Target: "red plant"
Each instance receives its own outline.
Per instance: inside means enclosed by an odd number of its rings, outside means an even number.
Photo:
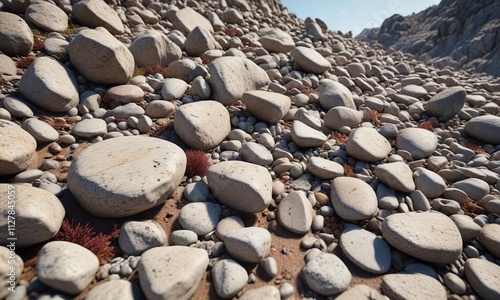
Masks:
[[[344,170],[344,174],[349,177],[354,177],[355,175],[355,171],[354,173],[353,167],[345,163],[343,165]]]
[[[198,150],[187,150],[186,153],[187,162],[186,169],[186,174],[188,177],[192,177],[196,175],[200,176],[204,176],[211,164],[211,162],[204,151]]]
[[[466,147],[470,149],[476,154],[485,154],[486,152],[481,146],[473,142],[469,142],[465,144],[465,148]]]
[[[464,211],[464,215],[465,214],[472,217],[472,218],[476,217],[476,210],[478,206],[476,204],[469,200],[467,200],[461,205],[461,209]]]
[[[224,31],[227,36],[231,37],[231,38],[236,36],[236,32],[233,28],[229,28],[229,27],[224,30],[226,31]]]
[[[147,75],[155,75],[153,74],[159,73],[163,75],[163,77],[167,77],[168,71],[168,67],[160,66],[161,65],[157,65],[152,67],[147,67],[145,73]]]
[[[208,65],[210,62],[210,61],[207,56],[203,53],[203,54],[200,55],[200,58],[204,64]]]
[[[371,110],[370,113],[370,119],[373,123],[373,124],[377,126],[381,124],[381,122],[379,118],[380,115],[379,115],[378,111],[374,110]]]
[[[334,132],[333,138],[338,142],[343,144],[347,143],[348,139],[348,136],[344,134],[337,132],[335,134]]]
[[[41,38],[37,37],[34,38],[33,49],[34,51],[38,51],[39,52],[43,51],[43,48],[44,42]]]
[[[418,125],[418,128],[420,128],[428,130],[432,132],[434,132],[435,131],[433,126],[432,126],[430,122],[426,121],[423,122]]]
[[[82,225],[79,223],[75,224],[72,220],[71,224],[67,219],[65,219],[58,234],[54,238],[54,240],[71,242],[82,246],[93,252],[98,257],[101,264],[107,263],[114,257],[117,247],[112,245],[112,240],[119,238],[119,230],[115,223],[115,225],[109,234],[100,233],[96,233],[92,227],[88,224]]]
[[[31,56],[27,56],[29,57],[23,57],[19,59],[16,63],[16,66],[19,68],[23,69],[27,69],[35,59],[35,57]]]

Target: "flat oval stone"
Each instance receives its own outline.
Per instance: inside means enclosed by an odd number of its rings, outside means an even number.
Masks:
[[[310,231],[312,220],[313,209],[312,208],[311,203],[307,198],[303,192],[293,191],[279,202],[277,217],[281,226],[290,231],[299,234],[305,234]]]
[[[489,184],[483,180],[476,178],[469,178],[462,180],[458,181],[452,184],[451,188],[456,188],[466,193],[468,197],[474,200],[478,201],[489,193],[490,189]]]
[[[348,269],[339,257],[333,254],[327,253],[323,253],[311,260],[306,264],[302,271],[303,277],[308,286],[314,291],[319,294],[327,296],[335,295],[340,293],[347,289],[351,281],[352,276]]]
[[[291,56],[303,71],[309,73],[317,74],[321,74],[331,68],[331,64],[320,54],[316,50],[309,48],[300,46],[292,49],[290,53]]]
[[[139,102],[143,99],[144,95],[144,91],[139,87],[135,85],[127,84],[129,85],[121,85],[115,86],[106,91],[105,96],[113,101],[120,103],[124,103],[124,104],[132,102]]]
[[[366,128],[362,127],[350,132],[348,140],[346,149],[348,154],[356,159],[365,161],[370,162],[376,162],[381,160],[385,158],[390,152],[392,148],[390,144],[386,138],[377,132],[377,130],[372,128]]]
[[[356,284],[348,289],[337,297],[334,299],[339,300],[353,300],[357,299],[376,300],[386,300],[387,298],[379,293],[378,291],[373,288],[363,284]]]
[[[472,240],[479,236],[481,232],[481,226],[478,225],[470,216],[458,214],[455,214],[448,217],[454,222],[458,229],[461,235],[463,240],[467,242]]]
[[[185,229],[190,230],[194,232],[199,236],[203,236],[214,230],[221,218],[222,209],[219,205],[215,203],[203,202],[196,202],[187,204],[182,208],[179,214],[178,220],[180,225]]]
[[[500,258],[500,225],[496,224],[486,224],[482,229],[478,237],[478,241],[496,257]]]
[[[15,174],[25,170],[36,158],[37,156],[35,151],[37,146],[35,139],[18,125],[11,121],[0,119],[0,136],[2,136],[2,141],[0,144],[0,176]]]
[[[68,17],[64,11],[60,8],[52,3],[46,2],[37,2],[32,4],[26,9],[25,16],[26,20],[41,29],[48,32],[61,32],[65,31],[68,27]]]
[[[221,220],[217,225],[215,233],[220,240],[224,241],[225,237],[230,233],[237,230],[245,228],[243,221],[237,216],[230,216]]]
[[[310,173],[319,178],[328,180],[333,179],[337,177],[343,176],[344,172],[343,166],[336,162],[319,157],[312,156],[309,160],[307,164],[307,169]]]
[[[422,213],[410,212],[393,214],[385,218],[381,228],[383,236],[388,243],[395,248],[407,254],[415,257],[427,262],[439,264],[447,264],[452,263],[459,258],[462,251],[462,239],[459,231],[456,226],[448,217],[441,213],[433,212],[424,212]]]
[[[40,143],[47,143],[56,141],[59,137],[59,133],[50,125],[38,119],[34,118],[31,118],[24,121],[22,127],[28,132]]]
[[[412,193],[415,189],[415,184],[413,180],[412,172],[408,165],[403,162],[394,162],[390,163],[386,163],[378,165],[375,169],[374,172],[378,179],[387,185],[399,191],[406,193]]]
[[[363,114],[356,110],[348,107],[340,106],[330,108],[324,118],[325,125],[329,128],[333,130],[338,130],[344,126],[347,126],[351,128],[355,128],[359,126],[363,120]]]
[[[260,263],[269,253],[271,245],[271,234],[266,229],[258,227],[249,227],[237,230],[230,233],[225,237],[224,242],[226,248],[230,255],[239,261],[250,263]]]
[[[68,188],[86,210],[97,216],[104,217],[121,217],[133,215],[165,202],[167,198],[180,183],[185,172],[186,164],[186,157],[183,151],[176,145],[163,140],[146,137],[136,137],[132,136],[109,139],[93,145],[84,150],[73,160],[68,173]],[[137,174],[144,174],[138,177]]]
[[[266,285],[261,287],[252,289],[246,292],[239,298],[237,299],[242,300],[258,300],[262,299],[273,300],[281,300],[280,293],[279,289],[273,285]]]
[[[84,119],[77,123],[72,130],[72,134],[77,136],[89,138],[102,135],[107,133],[107,125],[105,121],[101,119]]]
[[[361,268],[371,273],[379,274],[383,274],[387,272],[391,265],[391,248],[383,239],[368,231],[361,228],[361,227],[349,224],[346,224],[345,228],[341,235],[339,243],[344,253],[352,262]]]
[[[323,145],[327,140],[327,136],[320,131],[308,126],[302,122],[295,120],[292,124],[291,134],[293,142],[300,147],[308,148],[309,147],[318,147]]]
[[[500,295],[500,266],[483,259],[471,258],[466,261],[464,267],[465,275],[468,281],[476,293],[484,299],[488,300],[492,300],[499,299]]]
[[[350,221],[366,220],[376,215],[378,211],[376,194],[370,185],[360,179],[349,177],[338,177],[333,180],[331,186],[331,199],[332,205],[336,212],[342,219]]]
[[[391,299],[418,299],[433,300],[435,299],[444,300],[448,299],[446,290],[440,282],[430,276],[419,274],[404,274],[390,274],[383,276],[381,288],[383,293]]]
[[[413,175],[416,189],[421,191],[425,196],[432,199],[438,197],[443,194],[446,188],[446,183],[443,178],[436,173],[433,172],[424,168],[419,167],[415,169],[415,171]]]
[[[436,149],[438,142],[436,134],[425,129],[417,128],[406,128],[398,132],[396,140],[396,144],[398,149],[408,151],[412,155],[412,159],[416,160],[424,158],[428,158]]]
[[[244,93],[242,97],[242,101],[245,105],[248,111],[261,120],[270,123],[275,123],[282,119],[288,112],[290,108],[291,102],[290,98],[284,95],[272,92],[262,91],[257,90],[253,91],[249,91]]]
[[[486,115],[482,116],[474,117],[465,124],[465,132],[470,136],[476,139],[485,143],[490,143],[496,145],[500,144],[500,135],[497,133],[500,132],[500,117],[492,115]]]

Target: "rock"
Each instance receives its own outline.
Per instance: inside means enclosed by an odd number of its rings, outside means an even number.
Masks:
[[[377,197],[371,186],[360,179],[349,177],[338,177],[333,180],[331,186],[331,202],[334,209],[338,216],[347,221],[367,220],[376,215],[378,211],[377,204]]]
[[[48,2],[37,2],[30,5],[27,9],[25,13],[25,17],[27,21],[33,24],[37,27],[45,31],[50,32],[61,32],[65,31],[68,27],[68,17],[64,11],[55,5]]]
[[[424,158],[429,158],[436,149],[438,142],[437,135],[425,129],[417,128],[406,128],[398,132],[396,140],[396,145],[399,150],[404,150],[409,152],[413,160],[416,160]]]
[[[253,142],[247,142],[241,147],[239,152],[243,160],[254,164],[263,166],[267,165],[271,165],[273,162],[273,157],[271,153],[267,148],[260,144]]]
[[[115,86],[106,91],[104,97],[108,98],[110,102],[111,101],[115,103],[125,104],[133,102],[138,103],[144,99],[145,92],[139,87],[134,85],[126,84],[128,85],[121,85]]]
[[[182,57],[182,51],[178,46],[162,33],[154,30],[148,30],[132,42],[128,49],[132,53],[135,63],[139,67],[169,66],[172,62],[177,61]]]
[[[350,108],[342,106],[338,106],[330,109],[327,113],[324,118],[325,126],[333,130],[338,130],[342,127],[347,126],[351,128],[355,128],[359,126],[363,119],[363,114],[360,112]]]
[[[107,125],[105,121],[101,119],[84,119],[76,124],[73,129],[72,134],[77,136],[89,138],[102,135],[107,133]]]
[[[478,237],[478,240],[481,244],[483,246],[495,256],[500,259],[500,225],[496,224],[486,224],[482,229]]]
[[[291,134],[293,142],[298,146],[304,148],[315,147],[319,147],[323,145],[328,139],[326,135],[319,131],[295,119],[292,124]]]
[[[73,295],[81,293],[92,281],[99,267],[99,261],[95,254],[80,245],[64,241],[53,241],[44,245],[39,253],[36,266],[37,276],[42,283],[52,288],[65,293]]]
[[[355,109],[356,107],[354,102],[353,97],[349,89],[340,83],[336,82],[332,80],[323,80],[320,85],[318,91],[319,98],[319,102],[322,108],[328,111],[334,107],[340,107],[344,106],[348,108]]]
[[[278,266],[276,260],[272,257],[268,257],[262,261],[260,265],[260,266],[264,271],[268,277],[273,278],[277,276],[278,272]]]
[[[107,3],[102,0],[82,0],[73,5],[72,13],[78,23],[78,24],[92,28],[103,27],[112,34],[124,34],[124,27],[118,15]]]
[[[181,99],[184,95],[188,87],[187,83],[185,81],[175,78],[169,78],[165,80],[163,85],[161,89],[161,94],[164,100],[172,100]]]
[[[392,149],[390,144],[386,138],[377,132],[377,130],[372,128],[361,127],[351,132],[348,139],[346,147],[347,154],[359,160],[370,162],[376,162],[386,158]]]
[[[73,160],[68,173],[68,188],[86,210],[97,216],[104,217],[121,217],[133,215],[165,202],[169,196],[180,183],[184,175],[186,164],[186,158],[184,152],[174,144],[163,140],[146,137],[121,137],[103,141],[89,147],[83,151]],[[137,174],[144,174],[144,176],[137,176]]]
[[[143,108],[139,106],[135,103],[129,103],[122,106],[119,106],[113,109],[112,114],[115,118],[128,118],[132,116],[138,118],[140,118],[145,112]]]
[[[188,200],[192,202],[202,202],[206,201],[210,193],[208,185],[204,182],[202,181],[198,181],[200,182],[194,182],[187,184],[184,190],[184,195],[187,199]]]
[[[144,252],[152,248],[162,246],[166,240],[166,234],[162,227],[157,222],[141,221],[127,221],[120,227],[119,245],[123,252],[129,255],[139,256]]]
[[[16,75],[17,73],[17,69],[16,65],[12,59],[8,56],[3,54],[0,54],[0,75]]]
[[[231,8],[226,10],[221,14],[221,20],[226,23],[232,24],[236,24],[240,25],[242,24],[244,20],[243,16],[237,9]]]
[[[238,261],[249,263],[260,263],[269,253],[271,245],[271,234],[266,229],[258,227],[248,227],[231,232],[224,238],[224,244],[229,254]]]
[[[484,299],[487,300],[492,300],[500,298],[500,267],[493,263],[483,259],[471,258],[466,261],[464,269],[466,278],[476,293]]]
[[[132,54],[124,45],[108,32],[102,28],[97,30],[89,29],[80,31],[78,35],[70,42],[67,48],[72,66],[89,81],[100,84],[126,84],[132,77],[134,72],[135,66],[134,58]]]
[[[190,230],[177,230],[173,231],[170,237],[170,244],[175,245],[184,246],[188,246],[197,242],[198,240],[198,235],[194,232]]]
[[[440,299],[444,300],[448,298],[447,296],[446,289],[442,286],[440,282],[433,278],[422,274],[408,274],[401,273],[397,274],[390,274],[383,276],[381,288],[383,293],[391,299],[422,299],[429,300]],[[407,283],[411,282],[411,284]]]
[[[431,198],[436,198],[443,194],[446,188],[446,183],[443,178],[436,173],[433,172],[421,167],[415,169],[415,171],[413,174],[413,178],[415,183],[416,189],[421,191],[426,197]]]
[[[248,111],[261,120],[270,123],[275,123],[279,121],[289,112],[291,101],[289,97],[284,95],[272,92],[261,91],[255,90],[257,91],[249,91],[244,93],[242,97],[242,101],[245,105]]]
[[[305,234],[309,232],[311,227],[313,215],[313,211],[311,203],[303,192],[293,191],[281,200],[278,207],[277,217],[280,225],[291,232],[299,234]]]
[[[191,86],[190,93],[191,95],[199,97],[202,100],[206,100],[210,98],[212,91],[211,87],[203,77],[199,76],[198,76],[191,82]]]
[[[496,145],[500,145],[500,136],[497,134],[500,130],[500,117],[491,115],[486,115],[482,116],[474,117],[465,124],[465,132],[470,136],[482,142],[486,143],[490,143]]]
[[[263,299],[270,300],[280,300],[280,291],[275,286],[271,285],[266,285],[264,286],[260,286],[262,287],[252,289],[246,292],[239,298],[237,299],[242,300],[259,300]]]
[[[209,20],[204,17],[198,13],[190,7],[186,7],[181,9],[176,12],[173,22],[173,28],[179,30],[187,35],[190,32],[196,28],[194,27],[200,26],[212,33],[214,32],[213,28]]]
[[[352,300],[356,299],[371,300],[385,300],[388,298],[384,296],[383,296],[376,290],[375,289],[363,284],[357,284],[348,289],[337,297],[334,299],[339,300]]]
[[[343,166],[336,162],[321,158],[322,157],[316,157],[312,156],[309,160],[307,164],[307,169],[310,173],[319,178],[329,180],[333,179],[337,177],[343,176],[344,172]]]
[[[218,238],[223,241],[227,235],[234,231],[245,228],[243,221],[237,216],[230,216],[221,220],[217,225],[216,232],[215,232]]]
[[[449,216],[449,218],[454,222],[458,229],[464,241],[468,242],[476,238],[480,235],[481,231],[481,226],[480,226],[470,217],[466,215],[456,214]]]
[[[179,223],[182,227],[184,229],[190,230],[194,232],[199,236],[204,236],[210,232],[214,231],[216,229],[217,225],[221,218],[222,209],[219,205],[215,203],[203,202],[197,202],[195,203],[190,203],[185,205],[180,211],[178,219]]]
[[[31,30],[26,22],[20,17],[14,14],[0,11],[0,51],[9,56],[27,56],[33,48],[34,38]]]
[[[342,249],[344,254],[355,264],[359,267],[371,273],[379,274],[383,274],[387,272],[391,265],[391,249],[385,240],[366,230],[358,226],[352,225],[347,223],[341,236],[339,244]]]
[[[210,31],[201,26],[196,26],[187,36],[184,44],[186,52],[190,55],[194,57],[200,56],[204,53],[209,50],[219,50],[222,48],[216,40],[215,40]]]
[[[21,126],[36,139],[37,143],[47,143],[56,141],[59,137],[59,134],[53,127],[46,123],[35,118],[31,118],[25,120]]]
[[[283,53],[285,54],[292,50],[295,46],[295,44],[292,37],[287,33],[278,28],[262,28],[259,32],[260,39],[259,40],[263,48],[270,52],[279,53]]]
[[[381,227],[383,236],[388,243],[395,248],[407,254],[427,262],[439,264],[447,264],[452,263],[459,258],[462,250],[462,239],[459,231],[454,223],[447,217],[443,214],[435,212],[426,212],[420,213],[410,212],[394,214],[386,217]]]
[[[452,118],[457,114],[458,114],[463,107],[465,103],[466,92],[463,88],[459,87],[451,87],[437,94],[430,99],[425,105],[425,110],[429,115],[443,118],[444,120],[448,120]]]
[[[209,258],[206,250],[191,247],[177,246],[170,246],[168,247],[159,247],[151,249],[141,255],[138,266],[140,283],[144,295],[149,299],[189,299],[197,288],[199,283],[204,275],[209,263]]]
[[[443,280],[445,285],[451,292],[455,294],[462,295],[467,291],[467,287],[466,284],[462,278],[461,278],[457,275],[451,272],[447,272],[443,277]]]
[[[22,97],[13,95],[9,95],[4,98],[3,103],[4,108],[10,113],[12,117],[23,118],[30,118],[34,116],[33,109],[35,108],[33,104],[23,99]]]
[[[468,197],[474,200],[478,201],[489,193],[490,189],[489,184],[483,180],[476,178],[469,178],[462,180],[458,181],[452,184],[451,188],[456,188],[466,193]]]
[[[291,56],[297,64],[304,72],[316,74],[321,74],[330,69],[331,65],[324,57],[315,50],[310,48],[300,46],[293,48],[290,52]]]
[[[213,94],[212,97],[224,105],[229,105],[239,99],[241,99],[244,93],[251,90],[257,90],[269,84],[269,78],[266,72],[250,60],[239,57],[226,56],[218,58],[212,61],[209,67],[211,85]]]
[[[247,213],[254,213],[263,211],[270,203],[272,199],[272,179],[266,168],[245,162],[237,161],[226,161],[211,166],[207,172],[208,185],[214,196],[222,203],[234,209]]]
[[[200,101],[183,105],[178,108],[174,121],[174,129],[178,136],[190,147],[194,149],[206,150],[214,148],[224,140],[231,130],[230,117],[228,112],[224,106],[215,101]]]
[[[303,277],[305,282],[312,290],[321,295],[330,296],[338,294],[347,289],[351,281],[352,276],[348,269],[342,261],[336,255],[328,253],[323,253],[311,260],[306,264],[302,271]]]
[[[89,291],[85,297],[85,299],[90,300],[110,300],[118,298],[125,300],[132,300],[140,298],[142,294],[139,287],[135,284],[127,280],[112,280],[99,285],[93,288]]]
[[[246,270],[234,260],[230,259],[224,259],[217,262],[214,266],[211,272],[212,274],[212,279],[214,283],[215,290],[218,296],[225,299],[227,298],[231,298],[244,288],[247,283],[248,279],[248,275]]]
[[[401,192],[408,193],[412,193],[415,189],[415,184],[413,180],[411,169],[403,162],[394,162],[390,163],[386,163],[378,165],[375,169],[374,172],[377,177],[380,181],[393,188]]]
[[[3,299],[10,295],[8,294],[13,294],[9,288],[15,287],[19,280],[22,273],[24,267],[24,263],[21,257],[12,250],[6,247],[0,246],[0,289],[0,296]],[[15,268],[12,273],[11,268]],[[13,246],[9,248],[14,248]],[[13,279],[10,277],[14,277]]]
[[[176,108],[174,104],[168,101],[160,100],[153,100],[146,105],[145,110],[146,115],[147,115],[151,118],[166,118],[170,116],[175,112]]]
[[[13,122],[0,119],[0,136],[2,136],[2,145],[0,148],[0,176],[7,175],[13,175],[25,170],[37,157],[36,152],[36,146],[37,148],[36,140],[19,126]]]
[[[36,105],[49,111],[56,112],[66,112],[77,105],[79,100],[76,77],[73,72],[55,60],[47,57],[39,57],[33,62],[23,75],[19,83],[19,90],[27,100]]]

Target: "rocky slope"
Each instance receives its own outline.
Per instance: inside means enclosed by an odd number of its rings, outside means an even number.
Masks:
[[[478,72],[483,72],[497,76],[500,76],[500,22],[500,2],[493,0],[470,1],[462,0],[444,0],[437,5],[415,14],[405,17],[396,14],[385,20],[380,28],[366,29],[355,38],[369,43],[378,42],[386,49],[391,48],[413,54],[422,61],[433,63],[437,66],[449,66],[467,70],[473,73]]]
[[[300,20],[275,0],[179,0],[107,1],[98,0],[35,2],[4,0],[0,21],[0,145],[0,299],[300,299],[458,299],[500,299],[500,86],[493,77],[430,66],[401,51],[386,51],[332,31],[320,20]]]

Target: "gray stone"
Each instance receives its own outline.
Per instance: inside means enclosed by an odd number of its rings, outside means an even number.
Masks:
[[[75,295],[80,293],[92,282],[99,267],[99,261],[96,255],[87,249],[77,244],[64,241],[53,241],[44,245],[38,254],[38,257],[36,266],[37,276],[40,281],[49,287],[68,294]]]
[[[182,51],[178,46],[162,33],[154,30],[149,30],[135,40],[128,48],[132,54],[135,62],[138,67],[168,66],[173,62],[179,60],[182,56]]]
[[[481,231],[478,237],[478,241],[489,251],[498,258],[500,258],[500,224],[487,224],[483,226]]]
[[[207,172],[208,185],[215,197],[222,203],[241,212],[252,213],[260,212],[267,208],[272,199],[272,179],[266,168],[245,162],[237,161],[226,161],[211,166]]]
[[[78,24],[92,28],[95,28],[100,26],[105,28],[112,34],[124,34],[124,27],[120,18],[116,12],[108,4],[102,0],[82,0],[73,5],[72,14],[75,18]]]
[[[387,300],[387,297],[382,295],[376,290],[373,288],[363,284],[356,284],[348,289],[337,297],[334,299],[339,300],[352,300],[356,299],[369,300]]]
[[[127,280],[115,280],[106,282],[95,287],[90,290],[85,297],[85,299],[90,300],[111,300],[115,299],[130,300],[139,299],[142,295],[139,287],[135,284]]]
[[[311,227],[313,215],[313,211],[311,203],[303,192],[297,191],[293,191],[279,202],[277,216],[280,225],[290,231],[299,234],[305,234],[309,232]]]
[[[462,251],[462,239],[459,231],[454,223],[448,217],[441,213],[435,212],[424,212],[422,213],[411,212],[407,213],[398,213],[386,217],[381,227],[383,236],[388,243],[395,248],[407,254],[427,262],[439,264],[447,264],[452,263],[459,258]]]
[[[323,145],[328,139],[326,135],[319,131],[307,125],[300,121],[296,120],[292,124],[291,134],[293,142],[298,146],[304,148],[315,147],[319,147]]]
[[[24,267],[24,263],[21,257],[12,250],[6,247],[0,246],[0,297],[3,299],[9,295],[15,294],[8,289],[13,287],[11,282],[14,282],[14,285],[18,283]],[[11,268],[15,268],[16,269],[12,272]],[[11,281],[12,276],[16,279]],[[16,292],[17,294],[17,287]]]
[[[202,202],[206,201],[210,193],[208,185],[204,182],[202,181],[198,181],[200,182],[194,182],[187,184],[184,190],[184,195],[189,201],[194,202]]]
[[[291,56],[298,65],[304,72],[316,74],[321,74],[330,69],[331,65],[323,56],[313,49],[300,46],[301,47],[296,47],[291,50],[290,53]]]
[[[12,13],[2,11],[0,14],[0,51],[9,56],[27,56],[33,48],[34,38],[32,32],[27,23],[20,17]]]
[[[33,62],[23,75],[19,83],[19,90],[27,100],[36,105],[49,111],[56,112],[66,112],[77,105],[79,100],[76,77],[73,72],[60,63],[53,59],[46,57],[39,57]]]
[[[337,177],[343,176],[344,172],[343,166],[336,162],[326,159],[319,157],[311,157],[307,164],[307,169],[310,173],[319,178],[328,180],[333,179]]]
[[[102,135],[107,133],[107,125],[105,121],[101,119],[84,119],[76,124],[71,133],[77,136],[89,138]]]
[[[13,122],[0,119],[0,136],[2,136],[2,145],[0,148],[0,176],[15,174],[25,170],[37,157],[36,152],[36,146],[37,148],[36,140],[19,126]]]
[[[474,117],[465,124],[465,132],[470,136],[482,142],[486,143],[490,143],[496,145],[500,144],[500,135],[497,133],[500,132],[500,117],[491,115],[486,115],[482,116]]]
[[[333,107],[342,106],[353,109],[356,109],[352,94],[345,86],[338,82],[331,80],[322,80],[318,90],[319,102],[322,108],[328,111]]]
[[[139,87],[135,85],[127,84],[125,85],[121,85],[115,86],[106,91],[104,97],[108,98],[109,100],[115,103],[125,104],[133,102],[138,103],[144,99],[145,92]]]
[[[242,101],[245,105],[248,111],[261,120],[270,123],[275,123],[281,120],[288,113],[290,109],[291,101],[289,97],[284,95],[272,92],[260,91],[249,91],[244,93],[242,97]]]
[[[323,253],[311,260],[306,264],[302,271],[303,277],[305,282],[312,290],[321,295],[330,296],[338,294],[347,289],[351,281],[352,277],[351,273],[342,261],[336,255],[328,253]]]
[[[466,260],[464,269],[466,278],[476,293],[484,299],[487,300],[494,300],[500,298],[500,266],[488,261],[483,259],[474,258]]]
[[[184,152],[174,144],[163,140],[146,137],[119,137],[94,144],[83,151],[73,160],[68,173],[68,188],[86,210],[97,216],[104,217],[121,217],[133,215],[165,202],[167,197],[176,189],[184,175],[186,164],[186,158]],[[146,174],[143,176],[137,176],[137,174]]]
[[[375,169],[374,172],[377,177],[380,181],[393,188],[399,191],[406,193],[412,193],[415,189],[415,183],[414,183],[411,170],[408,165],[402,162],[393,162],[391,163],[386,163],[378,165]]]
[[[183,105],[177,110],[174,122],[174,129],[178,136],[190,147],[194,149],[206,150],[214,148],[224,140],[231,130],[230,118],[229,113],[223,105],[215,101],[200,101]]]
[[[197,242],[198,240],[198,236],[194,231],[188,230],[177,230],[173,231],[170,237],[170,244],[175,245],[184,246],[188,246]]]
[[[230,259],[224,259],[217,262],[214,266],[211,272],[212,274],[212,279],[214,283],[215,290],[218,296],[225,299],[231,298],[244,288],[247,283],[248,279],[248,275],[246,270],[234,260]]]
[[[141,221],[127,221],[120,227],[119,245],[123,252],[127,254],[137,256],[152,248],[162,246],[166,240],[166,234],[162,227],[157,222]]]
[[[276,260],[272,257],[268,257],[262,261],[260,265],[260,267],[262,267],[266,274],[267,275],[271,278],[273,278],[277,276],[278,272],[278,266]]]
[[[206,250],[191,247],[177,246],[171,246],[167,247],[159,247],[151,249],[142,254],[138,266],[140,283],[143,292],[147,299],[180,299],[187,300],[194,294],[209,264],[209,258]]]
[[[68,17],[66,13],[61,9],[57,6],[51,3],[47,2],[37,2],[30,5],[27,9],[25,13],[25,17],[27,21],[33,24],[37,27],[45,31],[50,32],[61,32],[65,31],[68,27]]]
[[[276,28],[262,28],[259,32],[260,39],[259,40],[263,48],[270,52],[279,53],[287,53],[292,50],[295,46],[293,39],[289,34],[280,29]]]
[[[222,209],[219,205],[215,203],[203,202],[198,202],[194,203],[190,203],[184,206],[180,211],[178,219],[179,223],[183,229],[190,230],[194,232],[200,236],[204,236],[210,232],[214,231],[216,229],[217,225],[221,218]]]
[[[147,115],[151,118],[155,119],[156,118],[166,118],[170,116],[175,112],[176,108],[174,104],[168,101],[160,100],[153,100],[146,105],[145,110],[146,115]]]
[[[431,300],[438,299],[443,300],[447,299],[446,289],[441,284],[441,283],[432,277],[420,274],[407,274],[401,273],[399,274],[390,274],[383,276],[381,288],[383,293],[391,299],[420,299]]]
[[[463,240],[466,242],[468,242],[476,238],[480,235],[481,231],[481,226],[480,226],[476,223],[474,221],[470,216],[458,214],[455,214],[448,217],[454,222],[458,229],[461,235]]]
[[[245,228],[243,221],[237,216],[230,216],[221,220],[217,225],[215,233],[220,240],[224,241],[225,237],[232,232],[241,229]]]
[[[17,73],[17,68],[15,63],[9,56],[2,54],[0,54],[0,75],[4,75],[2,74],[9,75],[16,75]]]
[[[4,108],[14,117],[21,118],[30,118],[34,116],[33,109],[32,111],[33,104],[23,99],[22,97],[13,95],[9,95],[4,98],[3,103]]]
[[[226,248],[229,254],[238,261],[250,263],[260,263],[269,253],[271,245],[271,234],[266,229],[258,227],[248,227],[231,232],[225,237],[224,242]]]
[[[443,277],[443,281],[446,286],[452,293],[456,294],[461,295],[465,294],[467,287],[463,279],[451,272],[447,272]]]
[[[222,48],[217,41],[213,37],[211,32],[201,26],[196,26],[187,36],[184,44],[186,52],[190,55],[194,57],[200,56],[204,53],[209,50],[219,50]]]
[[[413,178],[415,183],[416,189],[421,191],[426,197],[430,198],[434,198],[438,197],[442,195],[446,188],[446,183],[443,178],[436,173],[433,172],[421,167],[415,169],[415,171],[413,174]]]
[[[242,300],[259,300],[263,299],[270,300],[280,300],[280,292],[276,286],[272,285],[266,285],[264,286],[260,286],[262,287],[252,289],[246,292],[239,298],[237,299]]]
[[[31,118],[25,120],[22,125],[23,129],[24,129],[33,136],[38,143],[47,143],[56,141],[59,137],[59,134],[53,127],[46,123],[35,118]]]
[[[438,142],[437,136],[433,133],[425,129],[417,128],[405,128],[399,132],[396,139],[396,143],[398,150],[404,150],[409,152],[413,160],[416,160],[424,158],[428,158],[436,149]]]
[[[273,157],[270,151],[264,146],[254,142],[246,142],[241,148],[239,152],[243,160],[254,164],[263,166],[267,165],[271,165],[273,162]]]
[[[345,220],[350,221],[367,220],[376,215],[378,211],[376,194],[373,190],[370,185],[360,179],[349,177],[340,177],[333,179],[331,186],[331,202],[334,209],[338,216]]]
[[[452,184],[452,188],[456,188],[466,193],[468,197],[474,200],[478,201],[489,193],[490,189],[489,184],[483,180],[476,178],[469,178],[456,182]]]
[[[228,56],[215,59],[210,64],[209,69],[213,95],[214,100],[220,101],[223,105],[229,105],[237,100],[241,99],[244,93],[250,90],[256,90],[267,85],[270,81],[266,72],[250,60],[239,57],[232,57]]]
[[[212,33],[214,32],[213,28],[210,21],[203,16],[198,13],[190,7],[185,7],[185,8],[178,10],[175,15],[173,22],[173,27],[178,30],[186,34],[192,31],[195,27],[200,26]]]
[[[351,128],[355,128],[359,126],[363,120],[363,114],[360,112],[348,107],[341,106],[337,106],[330,109],[325,116],[324,119],[325,126],[333,130],[338,130],[345,126],[347,126]]]
[[[349,155],[359,160],[370,162],[376,162],[381,160],[387,157],[391,150],[391,146],[389,142],[385,137],[378,133],[376,129],[371,128],[361,127],[351,132],[348,139],[346,148],[348,155]]]
[[[451,87],[437,94],[430,99],[425,105],[425,110],[429,115],[443,118],[444,120],[448,120],[452,118],[457,114],[458,114],[463,107],[465,103],[466,92],[463,88],[459,87]]]

